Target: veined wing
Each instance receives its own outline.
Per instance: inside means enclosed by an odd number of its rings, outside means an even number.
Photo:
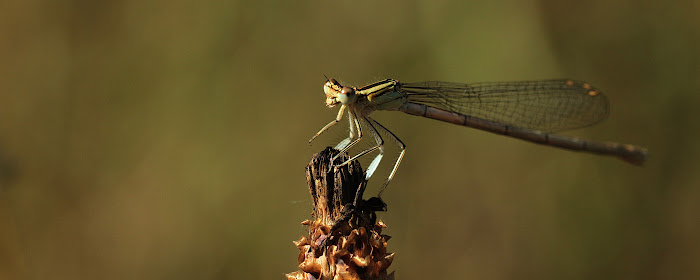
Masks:
[[[408,102],[423,104],[456,113],[520,127],[550,132],[586,127],[597,123],[605,119],[609,114],[608,100],[601,92],[585,82],[563,79],[553,80],[506,82],[493,82],[468,84],[433,81],[400,84],[399,90],[407,94]]]

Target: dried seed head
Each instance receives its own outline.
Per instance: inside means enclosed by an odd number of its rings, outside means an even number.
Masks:
[[[307,177],[314,202],[313,221],[305,220],[302,224],[308,226],[308,236],[302,237],[293,244],[300,250],[298,257],[299,271],[287,274],[287,279],[294,280],[304,279],[325,280],[338,280],[342,279],[355,280],[367,279],[380,280],[393,279],[393,273],[387,275],[387,270],[393,260],[394,254],[387,254],[387,241],[389,237],[380,233],[387,226],[381,221],[377,222],[375,211],[386,211],[386,206],[379,209],[363,207],[348,208],[348,203],[352,203],[357,191],[357,185],[364,181],[364,175],[359,164],[342,172],[337,176],[357,176],[349,181],[336,178],[325,168],[329,165],[330,159],[334,154],[328,154],[325,161],[321,158],[307,166]],[[336,81],[329,79],[327,88],[330,93],[343,90]],[[342,189],[343,186],[356,186],[355,189]],[[334,187],[323,184],[340,184]],[[349,90],[345,89],[346,95]]]

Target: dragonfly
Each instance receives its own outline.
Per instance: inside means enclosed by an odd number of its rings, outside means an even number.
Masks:
[[[382,134],[394,141],[401,150],[391,172],[379,191],[379,197],[394,177],[405,154],[406,146],[397,136],[370,116],[373,111],[400,111],[410,115],[419,116],[508,136],[538,144],[576,151],[613,156],[635,165],[643,165],[648,155],[646,148],[628,144],[593,141],[554,133],[565,130],[581,128],[597,124],[609,116],[609,103],[607,97],[598,89],[586,82],[568,79],[559,79],[532,81],[461,83],[434,81],[403,83],[393,79],[382,80],[359,88],[341,85],[337,80],[326,78],[324,89],[326,106],[332,108],[340,105],[336,118],[323,127],[309,140],[309,144],[321,134],[342,120],[346,110],[349,122],[349,136],[338,143],[335,148],[345,153],[369,134],[374,141],[374,145],[341,163],[336,168],[373,152],[379,151],[364,173],[366,181],[372,176],[383,157],[385,140]]]

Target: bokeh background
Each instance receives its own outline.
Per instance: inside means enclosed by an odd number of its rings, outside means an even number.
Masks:
[[[596,126],[566,134],[647,146],[651,154],[647,166],[639,168],[615,159],[553,149],[487,133],[393,112],[377,112],[374,117],[402,138],[409,148],[398,174],[383,197],[390,209],[380,217],[389,225],[390,250],[397,253],[393,268],[400,279],[690,279],[700,277],[700,146],[700,2],[696,0],[662,1],[641,0],[541,1],[93,1],[5,1],[0,6],[0,279],[283,279],[283,273],[295,271],[298,251],[291,242],[306,232],[301,223],[312,212],[303,169],[312,155],[338,140],[347,129],[339,127],[310,146],[306,140],[337,114],[323,105],[324,74],[356,87],[389,77],[404,81],[440,80],[462,82],[573,78],[589,81],[610,96],[611,118]],[[381,173],[396,153],[388,151]],[[376,181],[366,195],[377,195]]]

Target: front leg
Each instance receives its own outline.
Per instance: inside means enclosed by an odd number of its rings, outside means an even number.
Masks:
[[[356,128],[359,133],[360,129],[357,124],[357,122],[355,116],[352,112],[352,109],[349,109],[348,115],[349,127],[349,136],[338,143],[335,147],[336,150],[343,151],[349,149],[352,140],[357,136]]]
[[[363,131],[356,114],[352,109],[349,109],[348,115],[349,125],[349,137],[348,137],[337,144],[335,148],[339,150],[341,153],[347,151],[361,140],[363,136]],[[356,136],[358,139],[353,140]]]
[[[350,127],[350,133],[349,137],[340,142],[336,147],[339,151],[339,153],[331,159],[331,163],[335,162],[336,159],[343,153],[347,151],[362,140],[363,136],[363,130],[358,119],[355,111],[350,108],[348,114],[348,118],[350,122],[349,129]],[[355,129],[357,129],[357,139],[353,140],[351,139],[355,137]],[[339,167],[346,164],[342,164],[335,167]]]
[[[309,145],[310,145],[312,141],[332,126],[338,123],[342,118],[344,111],[346,107],[345,105],[341,105],[341,106],[337,115],[336,119],[332,121],[326,125],[320,130],[308,141]]]

